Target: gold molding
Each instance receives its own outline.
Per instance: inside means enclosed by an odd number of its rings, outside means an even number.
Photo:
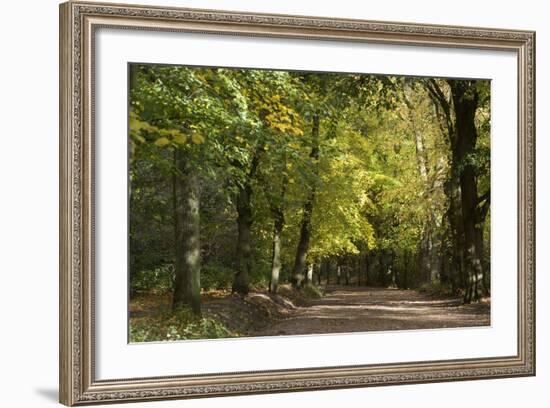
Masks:
[[[60,401],[66,405],[291,391],[522,376],[535,375],[535,32],[510,30],[296,16],[242,13],[236,12],[97,3],[69,2],[60,5],[60,293]],[[232,35],[370,42],[404,45],[415,45],[503,50],[514,51],[518,57],[518,349],[517,355],[488,358],[371,365],[169,377],[98,380],[94,379],[94,290],[94,247],[93,200],[94,194],[93,63],[94,29],[100,27],[128,29],[213,33]]]

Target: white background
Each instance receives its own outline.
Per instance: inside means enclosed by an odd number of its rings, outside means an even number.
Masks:
[[[0,399],[2,406],[55,406],[57,398],[57,309],[57,236],[58,106],[57,102],[58,36],[57,1],[30,0],[3,4],[1,29],[0,102],[2,143],[0,149],[0,270],[2,274],[0,301],[1,321],[0,362],[3,387]],[[527,0],[520,3],[465,1],[445,4],[439,1],[409,1],[360,2],[344,0],[333,2],[280,0],[276,2],[213,0],[168,2],[158,0],[157,4],[175,4],[184,6],[252,11],[448,24],[532,29],[537,31],[537,72],[538,151],[537,174],[538,242],[548,245],[550,221],[543,208],[550,206],[549,190],[544,185],[545,174],[550,174],[550,162],[544,155],[550,147],[547,135],[550,131],[548,116],[541,113],[550,111],[548,78],[541,74],[550,71],[550,56],[544,52],[550,46],[550,30],[547,23],[549,14],[543,9],[545,3]],[[538,376],[534,378],[497,380],[285,394],[140,404],[144,406],[174,406],[211,407],[221,404],[244,407],[261,404],[266,407],[286,404],[326,406],[345,404],[350,407],[368,404],[375,406],[462,407],[466,403],[472,406],[545,406],[546,387],[550,382],[550,361],[547,350],[550,332],[543,313],[550,305],[549,297],[543,295],[549,284],[548,270],[550,260],[548,252],[538,244],[537,309]]]

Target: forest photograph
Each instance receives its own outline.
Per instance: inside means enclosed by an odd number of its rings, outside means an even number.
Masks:
[[[128,297],[128,342],[141,342],[325,334],[395,330],[443,329],[491,325],[491,292],[491,84],[490,80],[191,66],[130,63],[128,67]]]

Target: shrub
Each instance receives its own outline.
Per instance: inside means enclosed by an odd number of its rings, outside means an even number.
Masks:
[[[130,280],[130,288],[133,293],[138,292],[148,292],[153,290],[158,291],[169,291],[172,289],[174,280],[174,268],[172,264],[167,264],[151,269],[138,271],[131,273]]]
[[[130,319],[130,342],[169,341],[178,340],[201,339],[209,339],[235,337],[239,335],[232,332],[220,322],[214,318],[208,317],[197,316],[188,308],[182,308],[173,312],[167,309],[150,316]]]
[[[233,269],[220,264],[213,263],[209,263],[203,265],[201,269],[201,287],[205,290],[216,290],[229,289],[231,288],[235,272]]]
[[[314,299],[318,299],[323,297],[324,296],[324,292],[321,287],[311,284],[309,284],[304,286],[303,291],[302,291],[305,298]]]
[[[434,296],[452,296],[456,294],[452,292],[452,288],[450,284],[441,283],[440,280],[432,283],[428,282],[421,285],[418,290],[419,292]]]

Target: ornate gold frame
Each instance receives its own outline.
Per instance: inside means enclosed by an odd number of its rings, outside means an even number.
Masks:
[[[66,405],[275,392],[505,377],[535,375],[535,32],[321,18],[127,5],[69,2],[60,5],[60,401]],[[239,35],[368,42],[504,50],[516,52],[518,57],[518,218],[518,349],[516,355],[488,358],[373,365],[332,367],[239,373],[147,378],[96,380],[94,374],[94,304],[93,199],[94,195],[93,162],[94,129],[93,124],[93,65],[94,29],[105,26],[126,29],[178,31]]]

